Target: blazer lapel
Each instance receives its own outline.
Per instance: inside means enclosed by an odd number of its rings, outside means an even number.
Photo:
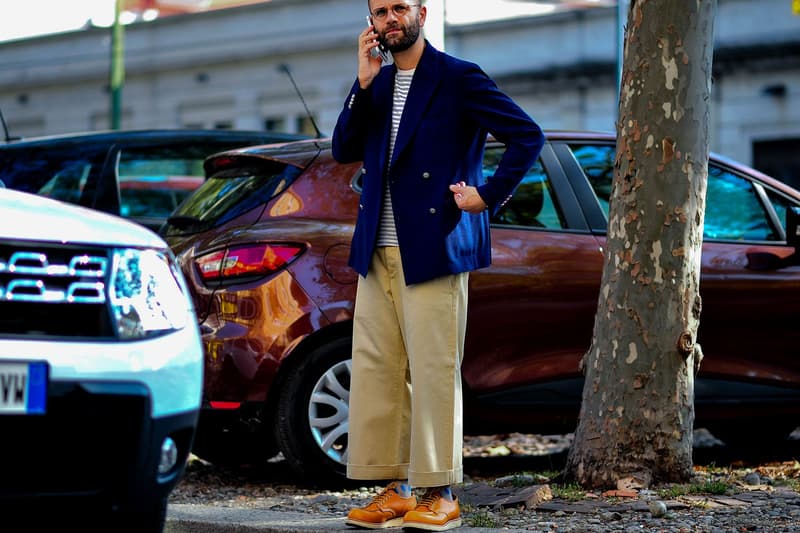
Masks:
[[[439,54],[426,40],[426,45],[421,58],[415,70],[414,75],[402,115],[391,162],[394,163],[410,141],[425,113],[429,106],[430,102],[440,83]]]

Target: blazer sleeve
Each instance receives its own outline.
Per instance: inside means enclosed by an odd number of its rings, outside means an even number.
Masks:
[[[487,183],[478,187],[478,192],[489,208],[489,212],[492,216],[510,199],[514,190],[537,159],[544,143],[544,135],[538,124],[508,96],[498,89],[495,83],[476,65],[470,64],[465,73],[464,86],[468,88],[465,97],[465,106],[473,120],[507,147],[493,176],[487,178]]]
[[[332,154],[335,160],[341,163],[347,163],[364,160],[364,149],[368,127],[368,117],[371,99],[371,89],[362,89],[357,79],[349,92],[337,122],[332,137]]]

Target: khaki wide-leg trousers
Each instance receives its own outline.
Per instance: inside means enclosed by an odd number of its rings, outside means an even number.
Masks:
[[[347,474],[349,478],[377,480],[406,479],[414,487],[429,487],[449,485],[463,481],[462,453],[463,437],[461,366],[465,334],[468,287],[468,272],[444,277],[406,287],[398,247],[378,247],[367,277],[359,277],[355,308],[349,420],[349,443]]]

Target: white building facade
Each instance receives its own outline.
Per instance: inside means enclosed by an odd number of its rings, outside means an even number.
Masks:
[[[289,69],[322,133],[330,133],[356,73],[356,37],[365,24],[365,0],[273,0],[265,3],[188,15],[179,15],[125,26],[125,83],[122,94],[122,129],[187,127],[257,129],[313,133],[312,125],[284,67]],[[616,7],[605,7],[468,25],[445,26],[444,37],[448,53],[479,63],[490,76],[546,129],[585,129],[613,131],[617,113],[617,33]],[[800,186],[800,56],[800,17],[792,13],[791,0],[717,0],[711,135],[711,149],[757,167]],[[0,108],[12,136],[29,136],[109,128],[110,94],[108,87],[111,51],[111,30],[93,27],[86,30],[0,43]]]

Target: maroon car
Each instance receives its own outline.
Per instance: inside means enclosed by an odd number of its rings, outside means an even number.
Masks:
[[[228,151],[205,160],[207,180],[173,215],[161,231],[175,251],[193,291],[206,349],[205,401],[194,452],[212,461],[264,460],[279,450],[299,473],[315,477],[343,473],[347,449],[351,332],[356,276],[346,263],[359,199],[360,164],[341,165],[332,159],[328,140],[311,140]],[[503,432],[568,433],[576,427],[583,381],[578,362],[590,344],[600,282],[615,151],[614,135],[549,131],[540,158],[521,183],[511,201],[492,219],[493,265],[470,275],[470,306],[463,372],[466,432],[473,435]],[[797,260],[799,192],[752,169],[713,155],[709,168],[701,283],[703,306],[698,338],[705,355],[695,387],[696,427],[704,427],[731,445],[785,438],[800,422],[800,267]],[[505,147],[489,139],[484,158],[485,175],[491,175]]]

